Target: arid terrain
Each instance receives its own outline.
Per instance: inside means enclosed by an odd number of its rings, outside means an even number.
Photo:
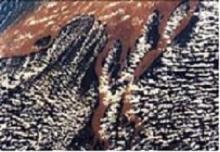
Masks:
[[[0,130],[0,149],[61,149],[96,150],[100,149],[123,150],[193,150],[218,149],[217,143],[218,137],[217,129],[218,125],[217,115],[218,111],[217,97],[218,85],[217,63],[218,59],[217,22],[215,1],[209,3],[196,0],[134,0],[122,1],[100,0],[82,1],[78,0],[32,1],[25,3],[21,0],[10,2],[3,0],[0,4],[0,12],[2,16],[0,36],[0,103],[0,125],[3,124]],[[12,130],[17,128],[18,134]]]

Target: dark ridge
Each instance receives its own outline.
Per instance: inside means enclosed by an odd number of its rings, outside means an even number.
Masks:
[[[148,32],[145,38],[147,42],[148,43],[152,44],[152,49],[154,49],[157,45],[158,41],[160,38],[159,28],[161,16],[158,10],[154,10],[156,11],[152,12],[156,14],[156,16],[154,16],[152,23],[150,25],[149,24],[147,28],[149,28],[149,34]]]
[[[58,61],[60,61],[61,65],[66,64],[69,62],[72,57],[75,57],[76,53],[75,51],[71,51],[75,49],[76,50],[81,47],[82,44],[84,39],[86,38],[86,34],[88,33],[92,26],[94,22],[94,18],[93,18],[89,16],[82,16],[82,18],[80,18],[72,22],[64,27],[60,33],[61,35],[64,34],[68,34],[67,31],[71,32],[75,31],[76,33],[82,30],[83,28],[84,32],[85,33],[81,33],[80,42],[76,43],[78,44],[72,43],[68,50],[63,53],[65,55],[60,55]],[[76,45],[78,46],[75,46]]]
[[[94,69],[96,61],[95,63],[95,60],[92,64],[91,62],[91,66],[90,66],[82,80],[81,86],[80,87],[82,90],[82,92],[87,92],[89,89],[92,83],[93,85],[93,82],[98,82],[98,78],[96,74],[95,69]],[[96,86],[97,88],[97,83]]]
[[[69,46],[68,47],[62,54],[61,53],[57,60],[59,65],[61,66],[65,65],[69,65],[67,64],[70,63],[74,57],[76,57],[77,50],[76,52],[76,50],[82,46],[83,42],[85,39],[85,37],[80,37],[80,40],[79,38],[77,43],[74,43],[74,42]]]
[[[117,40],[115,44],[115,48],[118,50],[113,54],[113,59],[114,57],[113,61],[115,62],[111,63],[109,70],[110,75],[111,73],[110,77],[112,78],[116,78],[117,77],[117,73],[119,72],[121,66],[119,62],[120,62],[120,57],[123,49],[122,46],[123,48],[121,41],[119,40]]]
[[[92,131],[90,125],[90,123],[87,123],[85,127],[79,132],[75,138],[73,138],[73,139],[69,145],[67,146],[67,150],[81,150],[80,147],[82,147],[86,149],[87,150],[88,150],[92,149],[91,144],[92,146],[92,142],[91,140],[93,137]]]
[[[193,31],[197,22],[199,21],[199,18],[196,16],[192,16],[192,17],[189,22],[187,26],[174,38],[174,42],[178,44],[179,44],[180,47],[186,47],[186,45],[189,41],[190,43],[191,33],[193,33]]]
[[[68,32],[68,30],[71,31],[76,31],[74,30],[78,31],[75,29],[81,29],[82,27],[86,27],[88,28],[85,28],[89,30],[93,24],[95,20],[94,16],[84,15],[79,16],[81,17],[77,16],[76,18],[73,18],[75,19],[68,24],[64,26],[66,27],[62,27],[62,29],[59,33],[58,35],[62,34],[63,33],[70,34],[65,32]],[[85,32],[84,34],[86,34]]]
[[[80,60],[80,65],[77,66],[77,71],[82,71],[78,73],[80,74],[73,76],[76,78],[80,76],[81,72],[86,71],[88,67],[88,64],[92,64],[90,63],[89,62],[90,58],[94,56],[94,51],[98,51],[99,50],[95,50],[95,49],[97,45],[97,44],[96,42],[100,40],[97,39],[95,43],[90,46],[90,48],[86,49],[88,48],[83,48],[85,49],[84,51],[86,50],[87,51],[85,55],[84,53],[84,57]],[[90,37],[90,40],[95,39],[95,37],[97,33],[95,32],[94,31]]]

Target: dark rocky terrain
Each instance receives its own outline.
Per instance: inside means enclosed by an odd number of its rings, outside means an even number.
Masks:
[[[134,46],[127,48],[124,43],[126,39],[118,37],[109,37],[109,30],[104,23],[92,15],[82,15],[74,16],[55,36],[47,35],[37,39],[34,44],[40,51],[20,56],[2,57],[0,61],[0,150],[7,150],[215,150],[219,150],[218,116],[219,110],[218,87],[218,60],[218,38],[219,34],[218,1],[200,1],[196,3],[189,1],[180,1],[167,17],[159,8],[154,8],[147,17],[141,33],[135,40]],[[100,64],[97,73],[96,60],[103,49],[107,54]],[[126,36],[130,37],[128,29]]]

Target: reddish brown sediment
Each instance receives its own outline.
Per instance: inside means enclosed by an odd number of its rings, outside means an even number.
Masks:
[[[179,3],[180,1],[176,0],[171,2],[162,0],[160,1],[109,1],[70,1],[65,0],[61,1],[45,2],[31,13],[25,16],[17,23],[7,28],[4,32],[0,34],[0,57],[5,57],[18,56],[38,51],[40,50],[34,45],[37,40],[43,37],[50,35],[54,38],[58,33],[62,27],[69,23],[74,16],[85,14],[93,15],[105,24],[106,24],[106,29],[108,33],[108,42],[103,51],[98,57],[96,67],[96,71],[99,76],[101,73],[102,61],[105,57],[114,40],[119,39],[121,40],[123,47],[121,62],[126,57],[127,51],[133,49],[136,39],[143,33],[143,27],[149,15],[153,10],[158,9],[163,16],[164,16],[160,26],[160,34],[162,34],[168,18],[170,14]],[[144,60],[136,70],[135,75],[137,77],[147,69],[158,56],[162,53],[162,49],[166,47],[167,43],[164,39],[161,39],[156,49],[151,51],[145,56]],[[100,127],[100,119],[103,117],[106,107],[103,103],[102,95],[100,96],[99,104],[93,115],[92,122],[92,127],[96,138],[100,139],[99,131]],[[186,26],[192,15],[192,12],[180,25],[174,33],[178,33]],[[122,114],[125,114],[131,107],[128,101],[124,103]],[[196,5],[196,1],[190,1],[192,7]]]
[[[104,116],[105,110],[106,112],[107,106],[103,103],[103,99],[105,95],[106,94],[100,94],[99,97],[99,101],[98,106],[95,110],[92,117],[91,125],[94,135],[94,140],[93,138],[94,144],[95,146],[95,143],[99,140],[103,141],[103,140],[100,136],[99,132],[101,128],[100,125],[101,121],[100,123],[101,118],[105,117]]]
[[[150,9],[156,2],[154,1],[146,1],[142,2],[126,1],[121,2],[113,1],[81,1],[68,1],[64,0],[62,1],[44,2],[35,10],[31,13],[23,17],[18,23],[11,26],[7,28],[4,32],[0,34],[0,56],[2,57],[22,55],[40,50],[34,44],[39,38],[50,35],[53,37],[55,37],[63,26],[69,23],[74,16],[82,14],[88,14],[93,15],[107,25],[107,30],[109,37],[109,43],[111,43],[106,46],[110,46],[113,39],[120,39],[122,42],[125,50],[131,46],[132,46],[135,39],[141,32],[142,26]],[[127,36],[128,32],[130,36]]]

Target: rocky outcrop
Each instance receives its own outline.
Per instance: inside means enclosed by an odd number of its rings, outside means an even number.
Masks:
[[[103,67],[103,74],[100,79],[101,83],[100,92],[105,95],[102,102],[106,103],[106,110],[101,121],[100,135],[105,144],[105,149],[124,150],[130,149],[135,150],[214,150],[218,149],[218,23],[218,15],[216,2],[203,2],[199,3],[188,24],[179,34],[173,37],[175,29],[190,9],[187,2],[183,2],[172,14],[168,20],[164,33],[161,37],[165,37],[168,41],[166,48],[161,48],[163,52],[144,73],[137,81],[134,76],[134,70],[144,55],[154,50],[155,44],[158,45],[158,23],[159,13],[156,11],[150,16],[143,36],[138,39],[136,47],[128,56],[127,63],[118,74],[117,80],[111,76],[111,72],[106,73],[113,62],[109,61],[115,53],[113,52],[117,49],[113,48]]]
[[[155,10],[148,18],[142,33],[129,53],[124,63],[120,60],[123,47],[121,39],[114,40],[102,67],[100,77],[95,77],[94,62],[96,57],[106,44],[107,34],[103,25],[93,17],[84,15],[76,17],[62,29],[58,36],[54,38],[49,35],[39,40],[35,43],[42,51],[21,57],[0,59],[0,149],[5,150],[45,150],[49,149],[58,150],[95,150],[99,149],[110,150],[218,150],[218,144],[218,56],[218,17],[217,2],[200,1],[194,10],[189,1],[182,1],[164,22],[160,22],[163,16],[159,10]],[[181,26],[185,18],[189,19],[186,26]],[[140,67],[144,71],[140,73]],[[143,63],[147,64],[146,68]]]
[[[72,22],[62,29],[58,36],[54,39],[52,44],[45,50],[28,56],[0,60],[1,66],[1,78],[0,119],[0,149],[9,150],[18,149],[16,150],[32,149],[41,150],[50,149],[65,149],[75,135],[84,127],[90,116],[95,103],[97,91],[95,93],[95,81],[91,81],[85,88],[87,89],[86,93],[82,86],[82,82],[86,75],[88,70],[94,61],[95,57],[105,44],[106,38],[104,27],[92,17],[88,16],[75,17]]]

